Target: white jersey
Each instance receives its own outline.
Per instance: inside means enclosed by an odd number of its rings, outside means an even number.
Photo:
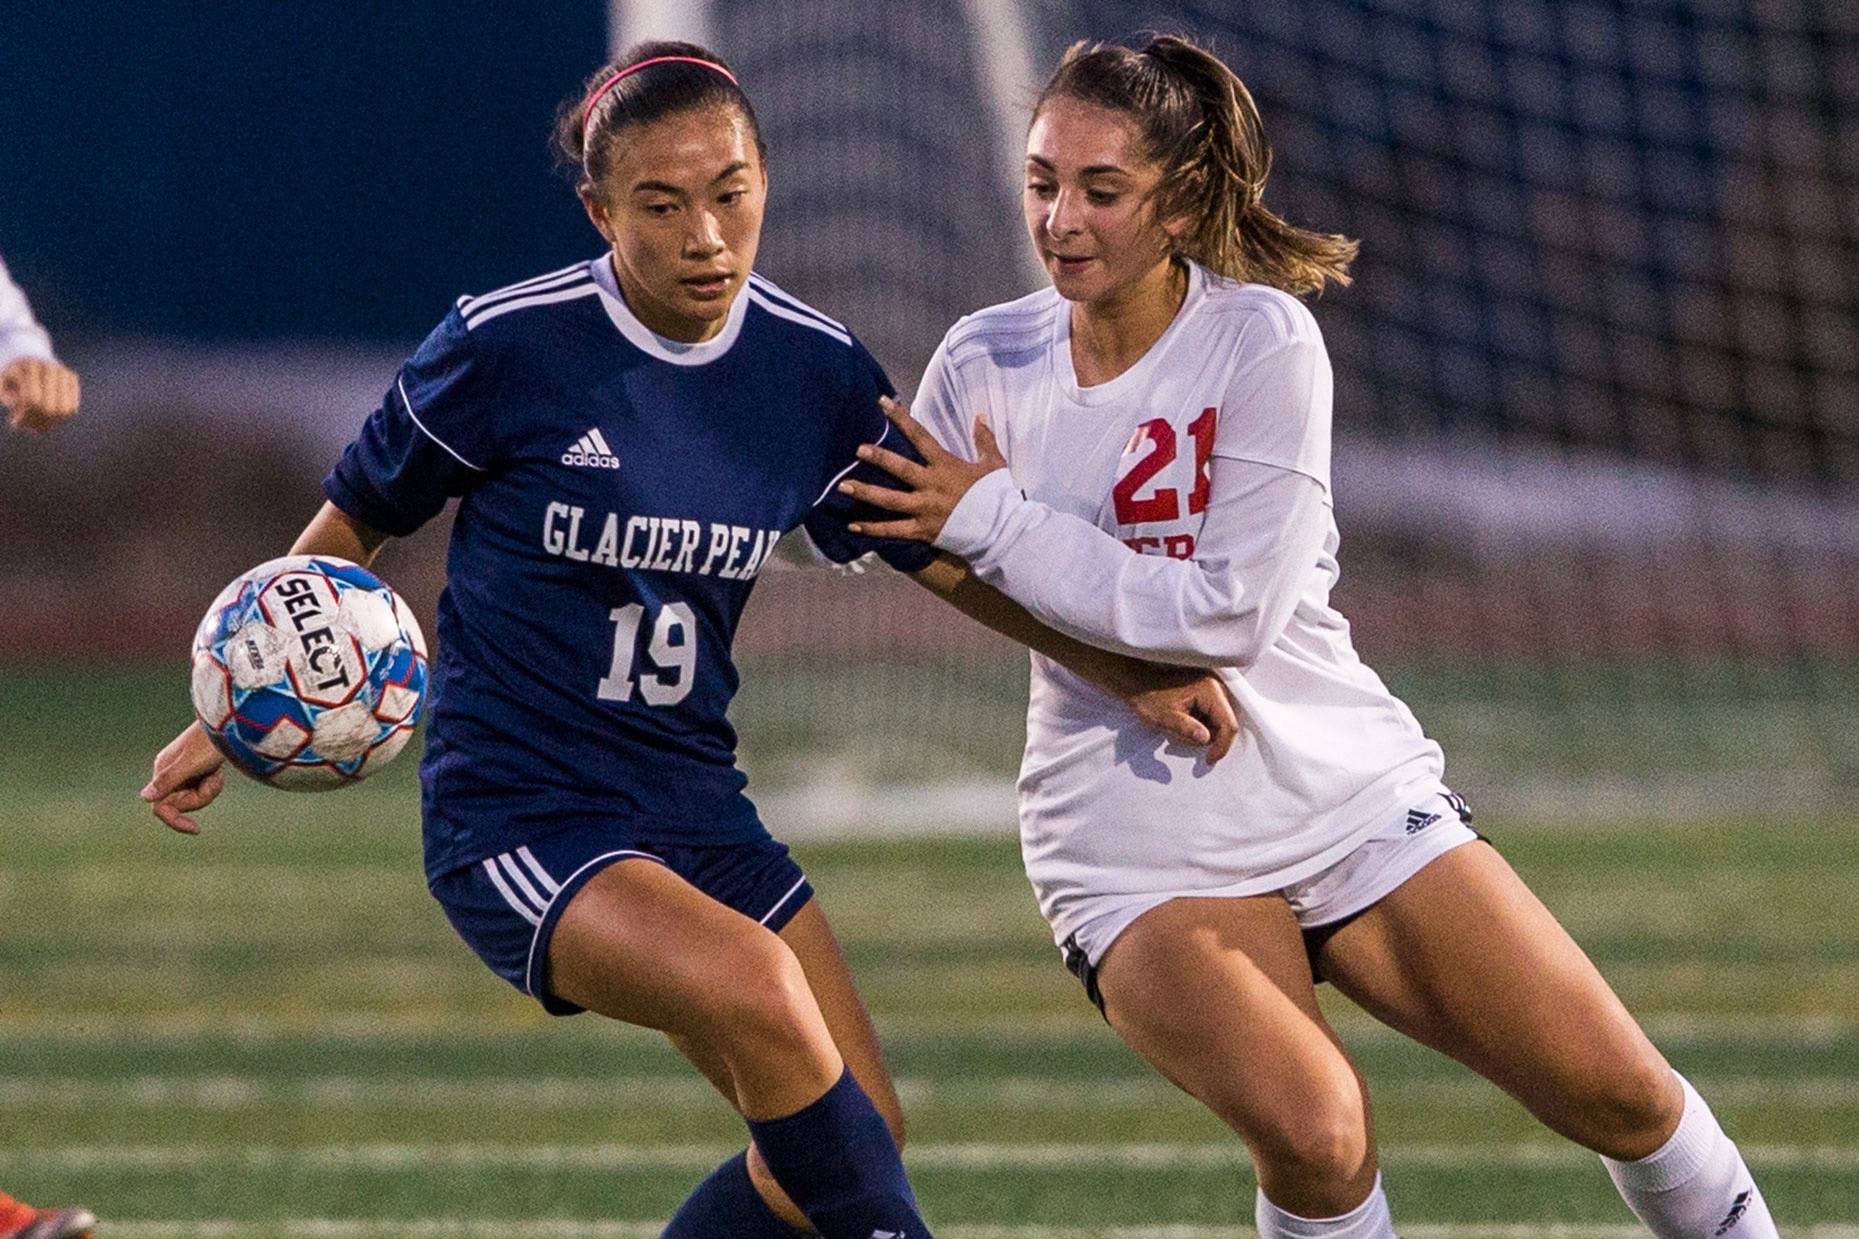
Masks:
[[[35,319],[23,294],[11,279],[4,262],[0,260],[0,369],[19,357],[32,357],[51,360],[53,356],[49,337]]]
[[[1338,575],[1338,537],[1330,502],[1331,371],[1315,320],[1297,299],[1268,287],[1225,281],[1195,266],[1175,321],[1137,364],[1107,383],[1081,389],[1071,362],[1069,304],[1050,289],[967,317],[949,331],[925,375],[913,412],[946,445],[973,458],[972,417],[985,412],[1010,467],[977,482],[953,513],[937,543],[1049,626],[1097,646],[1158,661],[1219,669],[1236,702],[1242,732],[1232,752],[1215,768],[1140,722],[1123,703],[1035,653],[1019,805],[1026,868],[1059,942],[1111,900],[1194,893],[1240,895],[1281,889],[1340,860],[1396,812],[1440,787],[1444,759],[1408,710],[1353,652],[1347,623],[1327,602]]]

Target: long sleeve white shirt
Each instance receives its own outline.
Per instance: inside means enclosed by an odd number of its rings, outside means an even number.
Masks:
[[[1328,496],[1323,484],[1307,475],[1275,465],[1215,456],[1209,464],[1211,496],[1198,531],[1194,558],[1137,553],[1113,535],[1083,519],[1025,497],[1006,468],[985,477],[969,491],[937,540],[937,546],[967,560],[978,576],[1008,594],[1047,625],[1097,646],[1150,660],[1212,668],[1251,668],[1282,632],[1322,551],[1329,526]],[[1043,570],[1054,563],[1068,566],[1064,573]]]
[[[1329,604],[1339,542],[1330,501],[1331,372],[1317,323],[1298,300],[1272,289],[1221,280],[1193,267],[1185,301],[1167,331],[1133,367],[1103,385],[1079,386],[1071,361],[1070,306],[1050,290],[975,314],[950,329],[921,384],[912,411],[947,446],[973,459],[972,417],[986,412],[1008,465],[978,482],[955,508],[936,542],[1049,626],[1094,645],[1143,658],[1217,669],[1236,701],[1242,736],[1217,768],[1143,724],[1121,702],[1036,654],[1019,804],[1026,867],[1059,942],[1113,900],[1190,893],[1248,894],[1281,888],[1336,862],[1397,813],[1439,787],[1444,758],[1407,709],[1354,653],[1347,623]]]
[[[49,360],[54,359],[50,338],[34,317],[25,296],[12,279],[2,258],[0,261],[0,369],[20,357],[33,357]]]

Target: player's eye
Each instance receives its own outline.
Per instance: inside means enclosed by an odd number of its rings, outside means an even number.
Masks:
[[[1047,200],[1055,195],[1056,189],[1054,185],[1048,182],[1030,181],[1026,184],[1028,192],[1041,200]]]
[[[1121,193],[1105,190],[1092,190],[1087,192],[1086,197],[1091,204],[1102,206],[1112,204],[1121,197]]]
[[[653,216],[662,217],[668,216],[676,211],[676,204],[668,202],[647,202],[644,209]]]
[[[734,205],[741,201],[746,195],[747,189],[737,189],[728,191],[720,195],[718,201],[724,205]]]

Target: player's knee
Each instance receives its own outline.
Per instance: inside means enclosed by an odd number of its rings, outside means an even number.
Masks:
[[[737,970],[723,992],[722,1000],[711,1014],[719,1038],[728,1046],[759,1052],[780,1052],[810,1043],[819,1022],[814,999],[799,961],[785,943],[770,935],[733,962]]]
[[[1274,1177],[1309,1184],[1346,1184],[1359,1177],[1371,1154],[1366,1104],[1354,1077],[1313,1087],[1290,1104],[1264,1117],[1248,1135],[1255,1155]]]
[[[1577,1131],[1570,1134],[1580,1143],[1601,1154],[1621,1160],[1637,1160],[1657,1151],[1676,1127],[1683,1109],[1683,1095],[1673,1071],[1660,1055],[1650,1050],[1617,1064],[1614,1069],[1594,1075],[1581,1103]]]

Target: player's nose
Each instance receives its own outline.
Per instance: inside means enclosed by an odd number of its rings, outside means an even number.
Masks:
[[[1047,213],[1045,226],[1048,234],[1055,239],[1074,235],[1082,230],[1081,196],[1072,190],[1061,188],[1053,199]]]
[[[697,257],[705,257],[715,254],[724,248],[724,240],[720,223],[714,215],[708,212],[698,212],[693,215],[693,226],[684,239],[686,255]]]

